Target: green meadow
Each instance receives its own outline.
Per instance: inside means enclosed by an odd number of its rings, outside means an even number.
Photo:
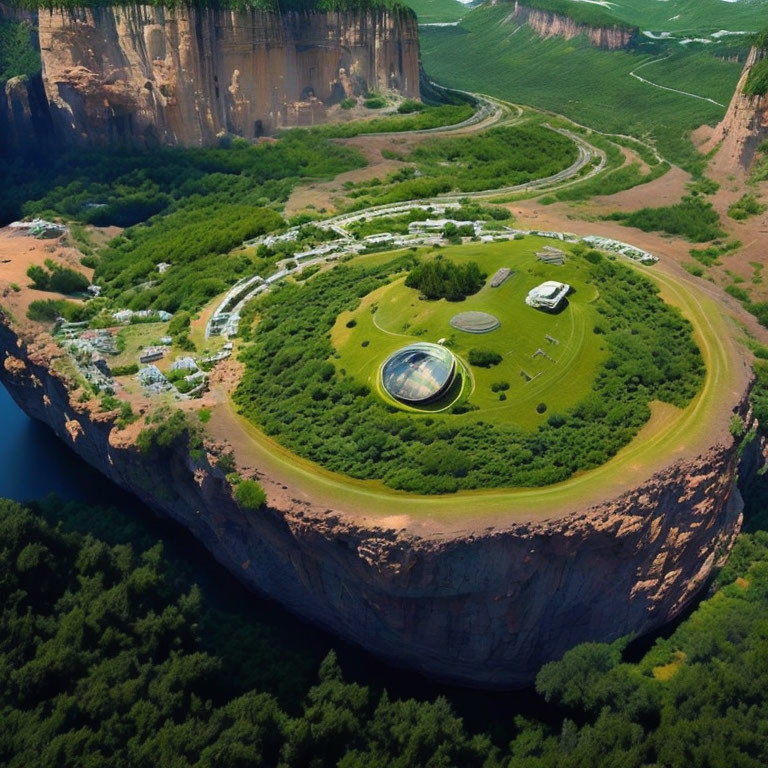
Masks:
[[[590,392],[598,362],[606,356],[600,337],[591,332],[598,316],[591,304],[598,294],[597,288],[589,283],[584,263],[570,260],[563,266],[541,264],[534,253],[552,242],[539,238],[491,244],[473,244],[441,250],[445,257],[458,264],[475,260],[489,276],[482,290],[460,302],[421,300],[417,290],[405,287],[405,278],[398,279],[369,295],[355,311],[342,313],[332,331],[332,343],[341,356],[336,362],[337,366],[378,392],[380,364],[396,349],[416,341],[436,342],[443,339],[468,372],[470,381],[463,394],[478,408],[460,416],[447,411],[451,403],[436,403],[447,407],[442,417],[454,423],[457,419],[469,422],[480,417],[529,429],[542,425],[552,412],[561,412],[582,400]],[[527,306],[524,300],[529,290],[547,279],[569,283],[574,289],[563,312],[551,314]],[[450,318],[465,311],[484,311],[499,318],[502,327],[487,334],[473,334],[451,328]],[[475,348],[489,349],[502,355],[502,363],[486,369],[468,365],[469,350]],[[497,288],[490,287],[490,277],[502,267],[509,267],[515,273]],[[500,382],[508,384],[504,400],[491,388]],[[540,415],[535,406],[545,402],[548,411]],[[354,319],[353,328],[346,326]]]
[[[630,134],[655,141],[658,149],[667,160],[692,169],[701,161],[689,138],[690,132],[702,124],[716,124],[726,109],[705,99],[727,105],[740,75],[745,44],[742,38],[729,38],[727,42],[683,46],[678,42],[660,42],[641,37],[637,45],[629,50],[611,51],[598,49],[585,38],[542,38],[512,18],[509,4],[474,9],[455,27],[424,27],[421,32],[423,63],[429,76],[443,84],[557,112],[599,131]],[[637,74],[654,83],[694,94],[685,95],[644,83],[630,75],[641,66]]]

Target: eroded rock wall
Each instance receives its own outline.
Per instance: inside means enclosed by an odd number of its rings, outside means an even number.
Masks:
[[[0,325],[0,380],[25,412],[49,425],[75,452],[123,488],[191,530],[223,565],[250,587],[284,603],[291,610],[377,654],[445,680],[480,686],[512,686],[530,683],[541,665],[582,641],[604,641],[657,628],[679,613],[706,581],[718,561],[726,555],[740,529],[742,504],[735,477],[745,483],[756,470],[759,456],[751,447],[741,455],[733,438],[692,461],[676,464],[618,498],[560,519],[506,525],[430,538],[382,526],[363,526],[329,509],[296,499],[253,467],[267,492],[269,508],[254,513],[239,509],[213,455],[195,464],[182,441],[150,460],[114,429],[109,416],[91,414],[52,363],[56,348],[39,340],[21,341],[7,318]],[[750,425],[746,395],[735,411]]]
[[[419,97],[419,49],[416,17],[408,12],[377,10],[321,13],[273,13],[180,6],[172,9],[137,4],[121,6],[45,11],[39,13],[40,44],[43,63],[43,80],[57,133],[71,143],[199,146],[212,144],[223,131],[254,138],[284,126],[324,119],[324,108],[352,92],[395,90],[410,98]]]
[[[520,23],[525,23],[537,34],[545,39],[556,36],[569,40],[579,36],[586,36],[594,46],[609,50],[615,50],[628,48],[636,38],[637,30],[632,28],[618,25],[612,26],[593,26],[577,22],[569,16],[539,9],[530,7],[515,0],[513,18]]]
[[[33,76],[13,77],[4,82],[0,82],[0,157],[13,158],[23,154],[38,154],[48,150],[53,139],[52,126],[41,75],[39,73]],[[36,23],[36,15],[25,10],[0,3],[0,21],[21,22],[29,25],[33,36]]]
[[[743,73],[724,117],[709,140],[702,148],[702,152],[707,153],[720,147],[713,164],[724,173],[743,173],[748,170],[754,161],[756,150],[768,136],[768,97],[764,96],[749,97],[744,92],[744,87],[751,72],[756,63],[766,56],[765,52],[753,46],[747,59]]]

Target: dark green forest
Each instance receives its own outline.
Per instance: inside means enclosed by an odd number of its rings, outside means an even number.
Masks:
[[[288,283],[245,308],[240,334],[251,342],[240,356],[247,366],[234,398],[241,413],[289,449],[330,469],[360,479],[380,478],[392,488],[419,493],[448,493],[467,488],[548,485],[565,479],[577,471],[602,465],[633,437],[650,416],[648,402],[657,399],[683,407],[698,390],[703,378],[704,365],[687,320],[658,298],[656,286],[627,267],[589,251],[588,258],[574,254],[602,290],[595,305],[600,317],[592,331],[603,336],[608,356],[598,369],[592,393],[579,405],[563,413],[552,413],[540,428],[530,433],[511,426],[485,423],[482,419],[449,414],[438,419],[399,412],[335,365],[330,332],[340,312],[354,309],[366,294],[413,266],[413,256],[404,256],[382,266],[368,268],[341,265],[300,285]],[[254,331],[249,329],[256,315],[260,319]]]
[[[27,506],[0,500],[0,680],[0,763],[9,767],[74,768],[106,765],[140,767],[172,766],[312,768],[601,768],[659,766],[670,768],[757,768],[768,762],[768,637],[768,534],[762,531],[742,535],[730,560],[715,581],[713,594],[666,639],[660,639],[636,661],[629,661],[626,641],[578,646],[540,671],[536,685],[546,722],[518,716],[488,729],[466,725],[451,703],[458,693],[416,698],[393,696],[381,682],[350,678],[332,650],[319,665],[301,637],[281,636],[250,612],[216,604],[215,592],[193,584],[200,572],[163,547],[131,514],[50,500]]]
[[[244,252],[226,255],[245,240],[280,227],[285,223],[275,208],[280,207],[297,183],[308,178],[328,178],[366,164],[360,153],[297,130],[277,142],[253,146],[238,138],[221,148],[143,151],[94,149],[86,153],[65,153],[35,168],[26,162],[0,162],[0,176],[8,181],[0,190],[0,224],[22,215],[63,218],[102,227],[112,225],[127,228],[88,261],[96,267],[93,281],[102,287],[102,295],[129,309],[197,309],[211,297],[225,291],[242,276],[269,267],[268,263],[248,257]],[[161,275],[156,266],[164,261],[173,267]]]

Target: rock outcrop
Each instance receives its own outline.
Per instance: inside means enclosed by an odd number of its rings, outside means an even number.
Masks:
[[[702,152],[707,153],[719,147],[714,163],[717,169],[726,174],[737,172],[743,173],[748,170],[754,161],[756,150],[768,136],[768,96],[749,96],[744,93],[744,87],[754,66],[766,56],[766,52],[753,47],[748,57],[741,77],[723,120],[719,123],[712,136],[702,148]]]
[[[0,82],[0,157],[16,157],[27,153],[31,154],[44,152],[50,148],[53,137],[51,121],[41,75],[38,73],[30,76],[12,77],[5,82]],[[0,22],[19,22],[29,26],[32,38],[36,22],[35,15],[27,11],[0,3]]]
[[[53,128],[41,76],[37,74],[29,77],[15,77],[0,85],[0,134],[2,140],[0,147],[0,156],[15,157],[25,154],[41,154],[49,149],[53,141]]]
[[[594,26],[578,22],[567,15],[535,8],[515,0],[514,6],[513,19],[520,23],[528,25],[535,33],[544,38],[559,36],[569,40],[579,36],[586,36],[594,46],[609,50],[627,49],[633,43],[637,35],[638,29],[617,24],[608,26]]]
[[[210,145],[225,131],[251,139],[288,125],[312,123],[324,119],[325,107],[354,92],[395,90],[410,98],[419,97],[419,49],[416,16],[408,11],[379,9],[279,14],[254,10],[242,11],[181,5],[171,8],[135,4],[40,12],[38,20],[44,85],[56,133],[69,144]]]
[[[754,443],[744,451],[731,436],[694,460],[674,464],[623,495],[566,517],[538,522],[516,522],[470,531],[421,536],[383,523],[366,525],[334,511],[294,497],[290,490],[251,468],[266,489],[269,507],[257,512],[239,509],[221,470],[215,467],[215,446],[208,445],[208,459],[192,458],[184,438],[151,458],[143,454],[115,428],[109,416],[92,414],[51,360],[59,350],[38,337],[21,338],[9,319],[0,316],[0,380],[25,412],[47,424],[86,461],[153,508],[189,528],[222,564],[250,587],[283,603],[291,610],[384,657],[443,679],[478,686],[512,686],[530,683],[541,665],[582,641],[609,641],[626,634],[652,631],[678,614],[707,580],[716,564],[727,554],[741,525],[741,497],[735,481],[748,482],[761,458]],[[750,426],[752,419],[745,395],[734,411]]]

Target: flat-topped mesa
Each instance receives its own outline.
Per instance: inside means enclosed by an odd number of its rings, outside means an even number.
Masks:
[[[586,36],[594,46],[609,50],[627,49],[634,41],[638,32],[637,28],[622,24],[617,20],[615,24],[608,19],[591,23],[574,18],[566,13],[549,9],[550,4],[553,9],[557,7],[557,3],[544,2],[540,8],[536,0],[521,2],[515,0],[514,5],[513,17],[517,22],[528,25],[535,33],[544,38],[560,36],[568,40],[580,36]]]
[[[719,147],[714,163],[715,167],[725,173],[747,172],[754,161],[757,149],[768,136],[768,93],[752,93],[749,87],[751,76],[759,64],[768,58],[768,50],[763,47],[753,46],[747,59],[742,75],[723,120],[719,123],[711,137],[700,150],[706,154]]]
[[[225,132],[252,139],[283,127],[323,122],[327,106],[368,91],[396,91],[408,98],[419,98],[419,53],[417,19],[408,9],[376,7],[334,11],[275,12],[182,6],[171,8],[133,4],[43,11],[39,15],[39,31],[45,89],[57,137],[68,143],[199,146],[212,144]]]
[[[217,460],[228,448],[205,440],[206,455],[193,457],[185,434],[155,455],[145,454],[113,424],[117,414],[95,413],[55,361],[60,352],[40,334],[23,335],[0,311],[0,381],[27,414],[49,425],[78,455],[124,489],[131,491],[161,514],[182,523],[245,585],[283,603],[296,613],[381,656],[445,680],[483,687],[507,687],[531,683],[542,663],[558,658],[575,643],[610,640],[659,628],[686,607],[729,552],[742,523],[740,487],[750,482],[762,461],[760,441],[739,439],[728,429],[698,456],[675,462],[617,496],[562,515],[554,508],[548,516],[503,514],[482,525],[469,523],[445,530],[427,521],[417,529],[402,516],[378,517],[333,510],[257,467],[239,467],[245,477],[256,476],[267,493],[268,505],[257,512],[240,507]],[[737,414],[747,435],[756,425],[748,403],[745,366],[739,382],[719,419],[731,423]]]

